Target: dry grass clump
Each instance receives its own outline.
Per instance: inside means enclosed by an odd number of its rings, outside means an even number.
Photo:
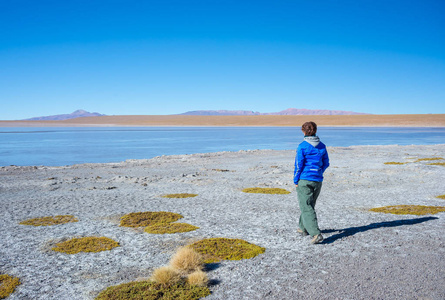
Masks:
[[[199,229],[199,227],[186,223],[159,223],[149,226],[145,227],[144,231],[147,233],[154,234],[170,234],[186,232],[193,231]]]
[[[191,248],[187,247],[181,247],[170,260],[170,266],[182,272],[186,272],[187,273],[199,270],[202,270],[203,265],[204,261],[202,255]]]
[[[402,162],[386,162],[383,164],[388,165],[402,165],[407,163],[405,162],[406,163]]]
[[[203,269],[204,260],[202,255],[190,247],[183,247],[178,249],[171,259],[169,265],[156,269],[153,274],[150,280],[158,284],[168,285],[179,284],[183,284],[191,286],[196,286],[205,287],[209,281],[206,273],[202,271]]]
[[[68,240],[64,242],[58,243],[52,249],[53,251],[62,252],[68,254],[75,254],[81,252],[99,252],[113,249],[114,248],[120,246],[119,243],[111,239],[104,237],[84,237],[80,238],[75,238]]]
[[[208,280],[207,275],[201,271],[202,267],[202,257],[192,249],[186,248],[181,248],[172,258],[169,266],[160,267],[154,271],[149,281],[140,281],[127,283],[116,286],[110,287],[100,293],[95,300],[112,300],[135,299],[141,300],[168,299],[190,300],[203,298],[211,294],[207,286]]]
[[[225,169],[212,169],[212,171],[223,172],[228,172],[231,170]]]
[[[400,215],[404,214],[415,215],[419,215],[434,214],[445,211],[445,207],[441,206],[433,206],[411,205],[397,205],[395,206],[388,206],[369,209],[371,210],[369,211],[378,212],[396,214]]]
[[[14,292],[15,288],[19,285],[20,285],[20,282],[18,278],[5,274],[1,274],[0,277],[0,299],[3,299],[7,297]]]
[[[203,269],[204,260],[201,254],[189,247],[181,247],[177,251],[171,259],[169,265],[156,269],[153,274],[150,280],[158,284],[168,285],[177,284],[183,284],[204,286],[208,281],[207,275],[202,271]],[[191,274],[194,274],[190,280],[189,278]]]
[[[140,212],[132,213],[125,215],[121,218],[120,226],[129,227],[143,227],[153,225],[159,223],[168,223],[176,221],[184,217],[179,214],[168,212],[160,211],[162,212]]]
[[[284,189],[278,188],[265,188],[256,187],[252,188],[247,188],[242,190],[243,192],[248,193],[254,193],[271,194],[290,194],[290,192]]]
[[[171,266],[164,266],[155,270],[152,275],[150,279],[154,282],[165,285],[170,284],[175,284],[179,282],[181,278],[180,274],[178,270]]]
[[[445,162],[440,162],[442,163],[436,162],[438,163],[429,163],[426,165],[432,165],[445,166]]]
[[[161,196],[164,198],[185,198],[194,197],[198,196],[198,194],[182,193],[178,193],[176,194],[168,194]]]
[[[443,199],[445,200],[445,195],[438,195],[440,196],[436,196],[436,198]]]
[[[68,223],[73,222],[78,222],[78,219],[71,215],[58,215],[54,216],[51,216],[35,218],[26,220],[19,223],[19,224],[23,225],[40,226],[49,226]]]
[[[188,285],[197,286],[203,287],[208,285],[209,280],[206,273],[201,270],[198,270],[188,275],[187,280]]]
[[[190,245],[193,249],[202,254],[204,258],[204,263],[209,263],[218,262],[222,260],[237,260],[253,258],[254,257],[265,252],[265,248],[252,244],[240,239],[218,238],[209,238],[194,243]]]

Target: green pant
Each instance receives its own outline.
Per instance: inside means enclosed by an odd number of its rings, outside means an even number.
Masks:
[[[322,186],[322,182],[318,182],[305,180],[299,180],[297,190],[299,205],[301,213],[299,221],[299,226],[301,230],[306,231],[312,236],[320,234],[320,230],[318,226],[317,218],[315,210],[315,205]]]

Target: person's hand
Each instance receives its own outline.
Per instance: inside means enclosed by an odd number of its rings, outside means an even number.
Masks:
[[[296,184],[295,187],[298,187],[298,184]]]

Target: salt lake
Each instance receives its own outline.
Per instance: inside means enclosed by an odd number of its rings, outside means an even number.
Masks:
[[[21,166],[43,165],[50,166],[59,166],[83,163],[95,163],[118,162],[130,159],[148,159],[156,156],[213,152],[264,149],[284,150],[295,149],[302,140],[302,134],[299,127],[38,127],[16,127],[12,128],[0,128],[0,166],[16,165]],[[355,145],[414,145],[445,144],[445,128],[405,127],[319,127],[317,135],[327,146],[344,147]]]

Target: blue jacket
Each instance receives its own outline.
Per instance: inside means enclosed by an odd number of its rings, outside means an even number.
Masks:
[[[294,183],[297,185],[300,179],[311,181],[322,182],[323,180],[323,175],[324,171],[328,168],[329,164],[329,159],[326,147],[322,142],[316,143],[315,142],[316,146],[311,145],[308,141],[304,141],[299,144],[295,161],[294,179]]]

